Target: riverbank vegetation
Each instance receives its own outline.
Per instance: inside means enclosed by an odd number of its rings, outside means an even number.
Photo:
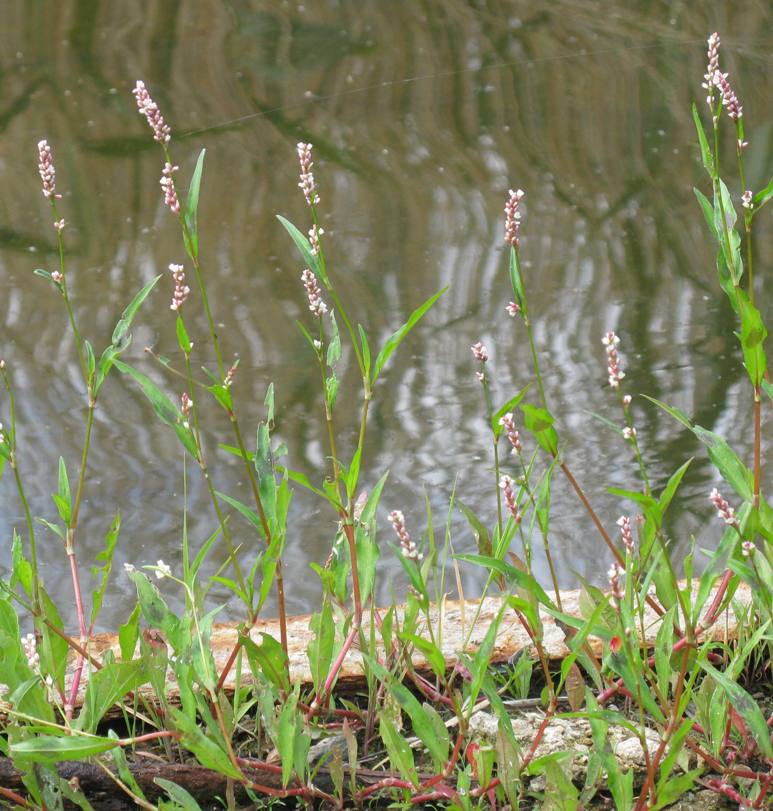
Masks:
[[[407,322],[389,336],[375,336],[347,306],[321,223],[325,178],[315,176],[312,144],[297,143],[301,218],[277,217],[298,260],[298,295],[307,307],[298,324],[323,395],[328,469],[317,481],[292,468],[293,451],[275,437],[275,390],[268,380],[261,415],[233,395],[240,370],[234,335],[219,335],[216,303],[207,294],[207,278],[215,271],[197,215],[206,159],[202,150],[187,184],[181,183],[170,126],[141,80],[133,94],[158,148],[163,202],[180,227],[180,257],[128,301],[107,343],[90,339],[82,330],[68,290],[67,211],[63,211],[51,143],[38,143],[39,174],[58,246],[58,266],[34,271],[62,302],[62,328],[71,330],[84,395],[84,439],[79,460],[58,459],[50,516],[32,516],[24,486],[30,471],[19,436],[13,358],[0,363],[3,388],[0,458],[26,519],[13,535],[13,570],[0,598],[0,683],[5,780],[0,797],[11,808],[99,807],[90,785],[106,785],[129,806],[156,808],[240,807],[248,802],[338,808],[369,805],[580,809],[600,802],[620,810],[660,809],[702,788],[745,808],[768,808],[773,796],[773,708],[770,701],[773,604],[773,513],[764,493],[763,426],[773,400],[765,353],[766,330],[758,302],[764,283],[755,267],[754,222],[773,195],[773,181],[757,192],[747,188],[745,159],[750,146],[741,104],[720,62],[719,36],[711,34],[703,97],[692,111],[706,183],[694,193],[716,253],[715,290],[731,303],[741,353],[727,363],[744,363],[753,428],[751,460],[733,451],[734,439],[694,423],[689,414],[625,385],[626,335],[599,335],[599,378],[619,408],[619,420],[595,419],[612,443],[625,442],[639,470],[639,489],[609,488],[620,499],[620,516],[599,515],[572,469],[572,448],[562,441],[560,420],[546,394],[534,322],[551,316],[531,310],[520,244],[525,192],[517,187],[504,200],[505,263],[513,294],[500,310],[512,323],[512,341],[527,341],[533,365],[519,392],[500,392],[488,349],[481,341],[471,347],[469,374],[476,375],[490,435],[489,457],[478,473],[490,482],[492,513],[480,516],[466,505],[463,492],[449,493],[448,514],[407,515],[390,503],[388,471],[372,470],[366,451],[370,407],[389,375],[389,360],[445,290],[417,303]],[[88,509],[91,444],[103,386],[120,374],[179,440],[181,488],[201,476],[210,499],[212,532],[205,540],[189,535],[187,510],[180,517],[181,559],[113,572],[114,550],[123,542],[120,516],[104,516],[104,550],[94,562],[79,555],[82,511]],[[661,409],[698,439],[722,480],[694,510],[714,511],[726,529],[715,550],[691,537],[687,557],[677,558],[663,520],[692,460],[674,458],[671,470],[650,470],[636,418],[645,409]],[[286,596],[307,573],[286,572],[282,552],[297,539],[287,516],[297,488],[313,492],[336,522],[328,558],[311,566],[324,596],[308,623],[305,680],[295,671]],[[551,491],[567,486],[596,531],[609,588],[578,582],[578,611],[567,608],[551,552]],[[487,576],[485,596],[498,598],[481,637],[472,640],[477,614],[449,654],[444,606],[449,595],[462,597],[459,572],[462,566],[482,567]],[[142,363],[125,361],[134,322],[152,307],[163,308],[176,327],[175,360],[149,349]],[[116,577],[130,577],[138,597],[109,652],[95,650],[94,628]],[[224,658],[212,653],[219,608],[208,599],[213,583],[242,605],[243,620]],[[373,604],[381,555],[396,554],[408,583],[400,607]],[[75,606],[54,605],[41,575],[40,559],[57,551],[67,558]],[[218,488],[218,464],[228,454],[242,464],[249,500]],[[450,517],[461,511],[477,541],[477,553],[456,553]],[[515,623],[529,643],[501,662],[500,633]],[[358,402],[339,397],[339,381],[346,368],[357,368],[362,385]],[[275,633],[257,632],[269,594],[279,606]],[[205,442],[203,426],[223,415],[228,429],[215,447]],[[537,544],[547,559],[551,583],[539,583],[532,567]],[[564,633],[564,655],[557,660],[546,643],[547,625]],[[181,594],[185,611],[173,613],[159,587]],[[343,457],[339,451],[341,433],[357,436],[354,453]],[[196,335],[190,311],[202,308],[207,331]],[[362,678],[353,688],[345,668],[354,660]],[[624,759],[622,739],[639,754]],[[585,743],[568,733],[583,729]]]

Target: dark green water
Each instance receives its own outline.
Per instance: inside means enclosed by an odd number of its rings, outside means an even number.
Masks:
[[[719,29],[723,63],[745,107],[749,185],[759,190],[773,171],[773,14],[768,3],[565,2],[537,3],[372,0],[368,2],[55,2],[8,0],[0,40],[0,352],[13,373],[19,402],[21,463],[34,513],[52,520],[57,458],[61,453],[76,476],[86,406],[61,299],[31,270],[56,267],[55,239],[36,171],[36,142],[46,137],[54,149],[68,255],[68,276],[82,330],[99,349],[107,343],[116,318],[136,290],[159,272],[167,276],[141,312],[128,357],[177,397],[179,385],[142,354],[149,344],[178,363],[167,264],[184,261],[177,225],[163,205],[158,183],[163,159],[130,95],[136,79],[144,79],[172,128],[174,159],[186,179],[202,146],[208,148],[200,211],[203,265],[227,357],[242,360],[234,389],[247,435],[252,436],[269,380],[277,386],[278,433],[290,448],[288,463],[319,481],[326,470],[326,445],[316,367],[293,320],[306,317],[299,259],[273,215],[281,212],[306,230],[307,211],[297,184],[296,141],[313,142],[330,260],[341,294],[377,344],[422,300],[446,284],[450,290],[393,360],[378,386],[369,424],[365,485],[392,471],[383,499],[381,602],[402,593],[385,510],[402,509],[415,538],[425,528],[424,493],[442,526],[451,490],[491,521],[496,508],[489,445],[470,344],[484,340],[499,403],[532,379],[525,334],[503,311],[509,297],[501,218],[508,187],[526,189],[521,249],[545,383],[569,464],[609,528],[631,506],[606,493],[607,486],[636,487],[636,468],[624,442],[587,415],[592,410],[621,421],[606,379],[602,334],[612,328],[621,336],[627,391],[665,399],[729,438],[744,459],[751,454],[751,405],[729,308],[715,280],[713,253],[691,187],[706,186],[695,144],[689,104],[704,106],[705,37]],[[125,618],[132,592],[119,563],[180,562],[182,470],[180,448],[131,383],[115,375],[102,392],[77,551],[84,570],[93,563],[114,512],[124,516],[115,581],[101,624],[112,627]],[[668,530],[681,550],[693,532],[705,548],[721,533],[706,496],[716,480],[699,444],[639,397],[633,404],[639,436],[657,484],[689,457],[697,456],[671,512]],[[293,502],[286,558],[290,611],[311,610],[319,593],[308,563],[326,559],[337,521],[327,508],[299,491]],[[575,584],[575,571],[602,582],[610,561],[603,545],[563,480],[555,478],[550,537],[565,587]],[[241,470],[215,446],[231,436],[215,410],[206,435],[216,486],[248,499]],[[41,527],[46,582],[64,609],[73,602],[60,542]],[[341,456],[352,453],[358,377],[347,354],[338,412]],[[25,527],[10,472],[0,480],[1,571],[6,574],[12,529]],[[191,538],[199,544],[216,526],[201,478],[190,471]],[[770,321],[771,309],[762,291],[773,250],[769,213],[755,221],[761,301]],[[475,543],[460,514],[452,515],[454,549],[471,550]],[[213,360],[202,317],[190,324],[203,363]],[[249,555],[256,541],[234,516],[234,533]],[[464,570],[467,594],[481,587],[481,572]]]

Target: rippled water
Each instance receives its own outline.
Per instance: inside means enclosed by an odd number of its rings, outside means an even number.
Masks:
[[[57,458],[61,453],[76,476],[84,427],[85,402],[61,299],[31,270],[56,265],[54,233],[37,178],[35,143],[46,137],[54,148],[65,228],[70,285],[83,333],[100,349],[135,290],[183,256],[176,223],[164,207],[158,184],[162,159],[129,92],[143,78],[173,129],[172,151],[184,179],[202,146],[208,148],[200,209],[202,253],[210,294],[228,358],[241,358],[235,391],[246,434],[252,434],[269,380],[277,387],[278,433],[290,448],[288,464],[319,481],[326,471],[326,446],[316,369],[294,320],[305,316],[299,259],[273,215],[282,213],[306,228],[307,211],[297,188],[295,142],[313,142],[332,269],[345,302],[378,344],[420,302],[445,284],[450,289],[397,355],[378,385],[370,419],[364,484],[391,470],[382,506],[402,509],[415,538],[425,527],[425,494],[442,526],[452,490],[491,521],[496,503],[480,390],[469,346],[480,339],[488,345],[498,403],[531,380],[524,331],[504,314],[508,291],[501,211],[509,187],[527,190],[521,249],[549,402],[557,415],[567,460],[609,528],[630,506],[606,493],[608,485],[635,486],[637,473],[626,446],[587,412],[620,418],[606,382],[601,334],[612,328],[620,334],[629,392],[654,395],[684,409],[705,426],[725,433],[744,457],[751,455],[751,408],[729,308],[714,279],[714,254],[691,189],[705,183],[694,142],[690,103],[702,105],[706,34],[721,31],[723,61],[742,100],[749,139],[749,186],[764,186],[773,165],[772,13],[768,3],[460,2],[159,2],[5,2],[6,21],[0,32],[0,349],[17,385],[21,466],[34,513],[52,520]],[[155,418],[134,385],[115,374],[102,391],[77,550],[83,569],[93,564],[113,514],[123,517],[117,562],[180,561],[182,469],[178,441]],[[699,444],[639,398],[634,405],[638,432],[658,484],[692,454],[697,456],[670,514],[668,529],[681,550],[692,532],[704,547],[715,542],[718,531],[705,498],[714,476]],[[290,611],[310,610],[319,594],[309,563],[326,559],[337,519],[304,492],[295,492],[286,558]],[[551,530],[563,586],[573,585],[577,572],[599,580],[608,566],[607,552],[563,480],[555,478]],[[149,344],[178,363],[167,277],[142,309],[128,357],[177,397],[179,384],[142,353]],[[205,434],[217,487],[247,496],[239,466],[215,447],[231,435],[215,411]],[[56,537],[41,527],[46,583],[65,611],[73,602],[64,557]],[[347,355],[338,413],[341,456],[348,457],[355,441],[357,376]],[[26,530],[8,470],[0,483],[1,570],[7,573],[12,529]],[[216,526],[200,476],[190,471],[191,538],[200,543]],[[113,627],[126,616],[131,583],[118,571],[101,623]],[[381,601],[403,591],[382,520]],[[769,216],[757,219],[757,265],[764,275],[773,248]],[[460,514],[452,517],[454,548],[469,551],[475,544]],[[190,324],[203,363],[213,361],[203,317]],[[248,554],[256,541],[235,516],[234,531]],[[481,573],[464,569],[468,595],[481,585]]]

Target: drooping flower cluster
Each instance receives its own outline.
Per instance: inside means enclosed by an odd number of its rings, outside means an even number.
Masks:
[[[728,74],[716,70],[713,75],[713,83],[719,90],[722,96],[723,107],[727,112],[729,117],[736,123],[742,116],[742,107],[728,80]]]
[[[423,559],[423,555],[419,553],[416,545],[412,540],[405,526],[405,520],[402,511],[394,510],[389,513],[389,519],[400,542],[402,554],[407,559],[419,562]]]
[[[735,516],[734,510],[719,492],[717,488],[713,488],[709,497],[717,510],[717,514],[726,524],[738,527],[737,519]]]
[[[166,577],[171,577],[172,575],[171,567],[167,564],[161,559],[157,561],[155,573],[156,578],[160,580]]]
[[[307,267],[303,272],[301,278],[305,287],[308,299],[309,309],[315,316],[320,317],[327,311],[327,306],[322,299],[319,283],[314,273]]]
[[[620,516],[616,523],[620,528],[621,535],[624,546],[627,552],[633,553],[635,548],[631,525],[631,519],[627,516]]]
[[[314,177],[311,170],[313,166],[312,155],[312,144],[300,142],[297,145],[297,150],[300,166],[300,173],[298,186],[302,190],[308,205],[318,205],[320,201],[319,195],[317,193]]]
[[[503,491],[505,503],[515,522],[518,524],[522,521],[522,514],[520,513],[513,488],[513,481],[511,477],[507,475],[502,475],[498,484]]]
[[[187,392],[183,392],[181,396],[181,409],[184,419],[184,427],[188,428],[189,426],[188,419],[192,410],[193,402]]]
[[[38,669],[40,662],[40,657],[37,651],[37,645],[36,638],[34,633],[28,633],[21,640],[23,650],[29,666],[33,671]]]
[[[470,347],[476,361],[477,360],[482,363],[486,363],[489,359],[489,357],[487,349],[483,343],[480,341]]]
[[[179,167],[166,162],[162,173],[162,177],[159,182],[164,193],[164,202],[174,214],[179,214],[180,206],[172,176],[174,172],[178,171]]]
[[[520,202],[526,194],[522,189],[514,190],[510,189],[508,193],[509,197],[506,203],[504,211],[506,215],[505,226],[505,242],[514,247],[518,247],[519,243],[519,234],[521,214],[519,210]]]
[[[609,385],[614,388],[618,388],[621,380],[626,376],[622,370],[620,360],[617,349],[620,340],[614,331],[609,331],[602,337],[602,342],[606,348],[608,368],[608,375]]]
[[[708,56],[707,70],[704,76],[704,81],[701,86],[707,91],[706,101],[710,108],[713,104],[713,96],[714,78],[719,66],[719,56],[720,38],[718,32],[713,32],[708,39],[708,47],[707,58]]]
[[[154,139],[158,142],[164,145],[168,144],[171,138],[171,131],[169,126],[165,122],[156,103],[151,98],[145,86],[144,82],[138,80],[133,91],[140,114],[144,115],[154,134]]]
[[[620,565],[616,560],[611,566],[607,574],[612,595],[618,604],[622,601],[624,596],[620,580],[625,573],[624,569]]]
[[[170,264],[169,269],[172,273],[175,284],[175,288],[170,308],[174,311],[179,311],[187,299],[190,293],[190,289],[187,285],[183,265],[179,264]]]
[[[504,429],[506,435],[512,447],[512,453],[519,454],[522,450],[519,433],[514,424],[514,416],[512,412],[508,412],[500,418],[499,423]]]
[[[40,140],[37,145],[39,161],[38,168],[42,183],[42,194],[50,201],[61,198],[61,194],[56,194],[55,183],[55,168],[53,162],[52,152],[47,140]]]

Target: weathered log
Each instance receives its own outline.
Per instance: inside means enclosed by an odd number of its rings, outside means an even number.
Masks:
[[[501,598],[491,597],[483,600],[445,600],[431,608],[430,617],[434,638],[441,641],[442,652],[450,669],[456,662],[461,651],[476,651],[501,606]],[[312,681],[307,652],[312,635],[309,629],[310,614],[287,618],[290,678],[307,687]],[[508,609],[505,613],[491,656],[492,663],[503,662],[521,651],[532,647],[532,641],[513,610]],[[551,661],[559,662],[569,653],[564,632],[552,616],[541,610],[544,650]],[[238,639],[238,627],[236,623],[215,625],[210,642],[218,671],[224,667]],[[363,664],[360,652],[354,647],[345,659],[337,684],[337,690],[356,690],[363,685]],[[120,656],[117,634],[97,634],[89,641],[88,650],[98,660],[109,650]],[[650,648],[654,645],[660,622],[658,615],[647,605],[644,620],[644,635],[637,629],[640,644]],[[713,638],[732,640],[736,634],[736,619],[732,611],[707,632]],[[579,590],[561,591],[561,602],[564,613],[576,618],[581,618]],[[258,644],[263,633],[279,639],[278,620],[258,620],[249,635]],[[751,600],[749,585],[741,584],[733,597],[739,604],[748,605]],[[419,672],[430,672],[426,661],[417,650],[413,652],[413,664]],[[589,643],[597,657],[602,654],[602,641],[590,636]],[[224,684],[226,690],[233,690],[235,682],[233,670]],[[397,606],[397,621],[402,622],[405,605]],[[367,629],[371,621],[370,612],[365,612],[363,627]],[[716,586],[703,608],[707,611],[716,590]],[[169,697],[176,697],[176,689],[173,683],[169,689]],[[85,674],[81,688],[81,698],[89,676]],[[425,625],[418,629],[419,634],[428,637]],[[693,581],[693,591],[699,583]],[[72,663],[68,675],[72,674]]]

